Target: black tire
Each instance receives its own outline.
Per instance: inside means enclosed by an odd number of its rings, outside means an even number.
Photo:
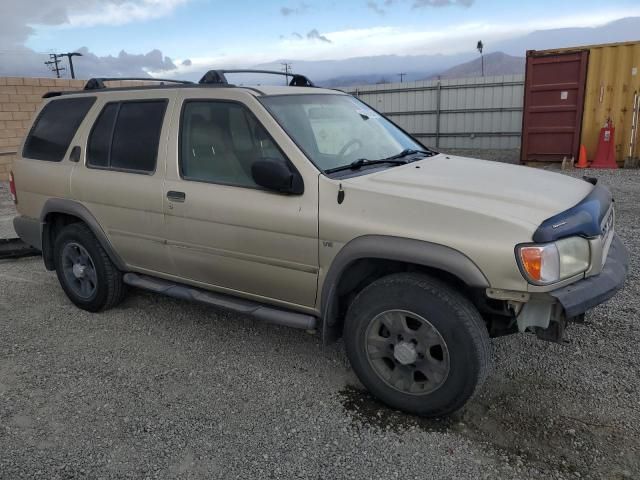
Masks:
[[[376,280],[361,291],[350,305],[345,322],[344,337],[347,356],[358,378],[375,397],[393,408],[417,415],[432,417],[449,415],[463,406],[487,377],[491,364],[490,341],[486,326],[474,305],[465,297],[443,282],[423,274],[403,273],[392,275]],[[403,341],[405,347],[415,341],[416,348],[408,358],[398,351],[398,343],[394,331],[385,330],[387,322],[395,326],[398,315],[405,320],[400,324],[414,332],[426,332],[421,328],[427,328],[432,345],[444,341],[444,346],[420,347],[420,340]],[[433,380],[427,379],[432,375],[414,371],[422,364],[445,362],[447,366],[438,364],[439,373],[434,373]],[[375,343],[388,333],[392,345],[382,344],[379,348]],[[416,355],[421,355],[423,360],[416,360]],[[386,345],[391,353],[384,353]],[[397,368],[398,378],[393,379]],[[415,353],[421,347],[423,353]],[[411,319],[411,314],[420,320]],[[425,393],[417,390],[426,388]],[[388,321],[389,315],[395,315]]]
[[[114,265],[101,245],[88,227],[82,223],[74,223],[65,227],[58,233],[54,245],[54,259],[57,276],[64,291],[70,300],[81,309],[93,312],[105,310],[113,307],[122,301],[125,293],[125,288],[122,278],[122,274]],[[68,256],[65,249],[74,249],[78,252],[83,251],[86,255],[82,256],[89,259],[88,263],[91,267],[93,287],[87,295],[82,295],[79,287],[75,285],[74,280],[69,273]],[[67,269],[67,274],[65,274],[65,264]]]

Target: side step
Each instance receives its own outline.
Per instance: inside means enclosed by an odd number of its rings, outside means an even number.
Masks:
[[[214,292],[207,291],[202,289],[144,275],[132,273],[126,273],[123,278],[126,284],[139,288],[181,299],[199,302],[212,305],[236,312],[252,316],[268,323],[308,330],[312,330],[316,328],[317,321],[316,317],[260,304],[252,301]]]
[[[17,258],[41,255],[40,251],[26,244],[19,238],[11,238],[9,239],[0,239],[0,260],[4,259]]]

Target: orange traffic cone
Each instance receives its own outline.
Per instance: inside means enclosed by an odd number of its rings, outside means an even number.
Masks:
[[[576,168],[587,168],[588,166],[586,150],[585,146],[583,144],[580,146],[579,157],[578,161],[575,165]]]

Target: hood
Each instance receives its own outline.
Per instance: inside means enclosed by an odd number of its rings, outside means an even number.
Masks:
[[[341,181],[351,187],[408,199],[412,199],[469,211],[476,211],[482,215],[514,221],[536,227],[545,220],[575,205],[588,195],[594,187],[588,182],[545,170],[484,160],[441,154],[408,164],[385,169],[381,171],[350,178]]]

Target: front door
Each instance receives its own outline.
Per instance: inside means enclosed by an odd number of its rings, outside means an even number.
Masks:
[[[170,147],[168,155],[164,202],[167,245],[175,275],[195,283],[211,286],[215,289],[284,305],[312,307],[315,303],[318,271],[318,213],[317,174],[290,141],[282,148],[266,128],[279,129],[271,117],[253,99],[251,108],[239,100],[240,96],[249,97],[247,93],[219,92],[220,99],[198,98],[198,92],[194,92],[195,97],[185,98],[179,118],[175,118],[177,134],[175,149]],[[255,184],[251,174],[251,165],[254,160],[267,157],[290,158],[297,155],[297,167],[306,183],[303,195],[285,195],[265,190]],[[275,131],[276,138],[285,136],[281,131]]]

